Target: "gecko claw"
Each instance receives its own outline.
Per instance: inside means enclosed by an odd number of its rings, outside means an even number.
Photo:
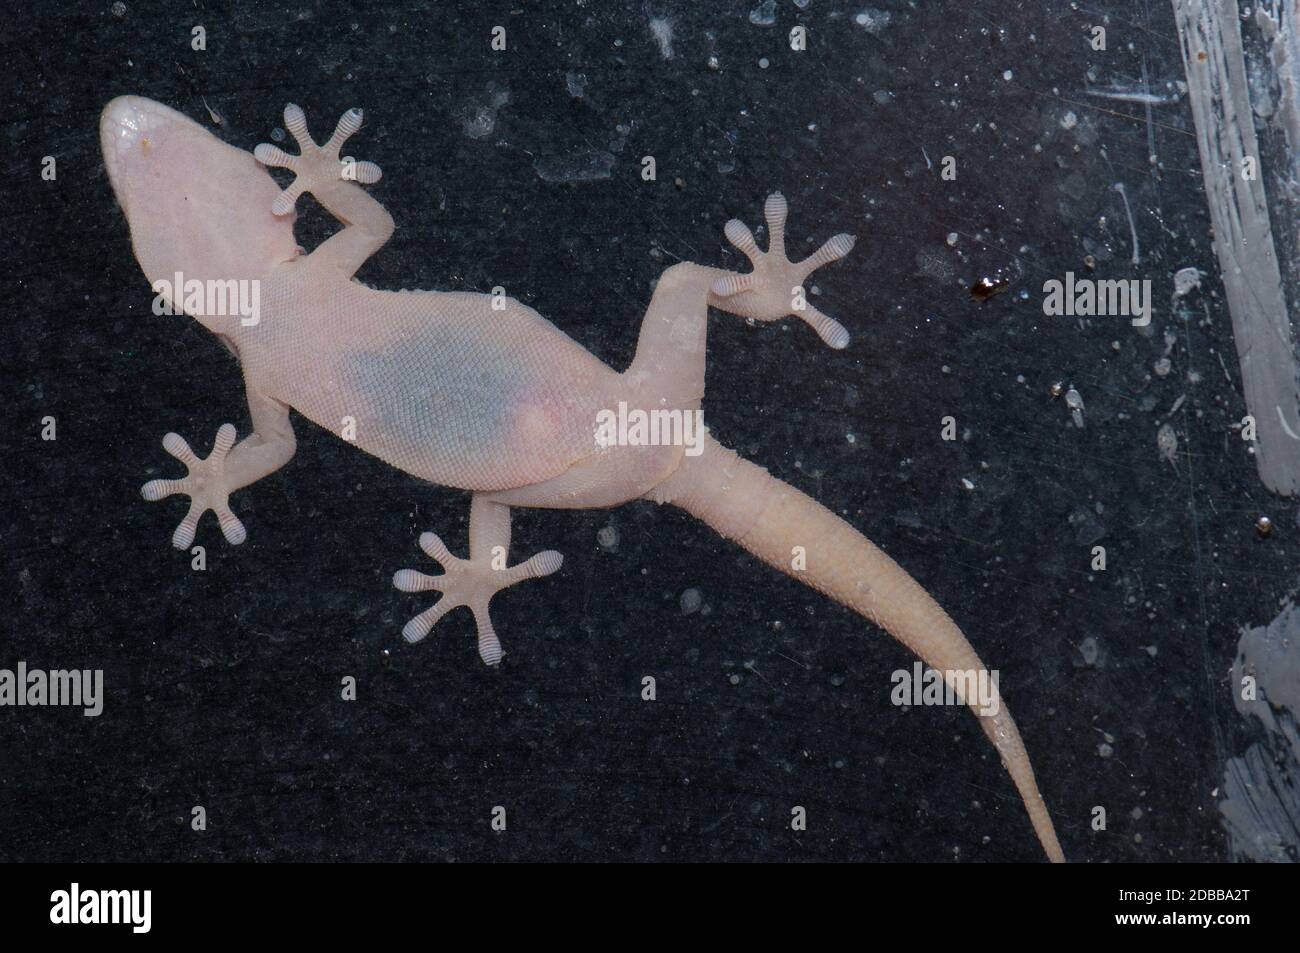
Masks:
[[[342,144],[361,127],[363,111],[355,107],[344,113],[329,140],[323,145],[317,145],[308,131],[304,111],[293,103],[286,105],[284,116],[285,127],[295,137],[301,152],[295,157],[268,143],[258,144],[253,153],[256,160],[266,166],[284,168],[296,173],[294,181],[276,197],[271,209],[274,215],[283,216],[292,211],[300,194],[330,187],[340,181],[352,181],[371,185],[382,177],[380,167],[373,162],[361,161],[339,155]]]
[[[714,281],[710,289],[716,297],[725,300],[720,306],[732,313],[768,323],[793,314],[810,325],[828,346],[839,350],[849,344],[849,332],[838,322],[806,302],[804,280],[814,271],[849,254],[857,240],[852,235],[840,234],[832,237],[810,256],[799,262],[788,261],[785,248],[785,228],[789,204],[779,191],[769,196],[763,208],[769,237],[767,252],[760,250],[751,230],[737,218],[727,221],[724,231],[727,240],[750,261],[754,271],[744,274],[727,274]]]
[[[235,442],[237,430],[228,422],[219,428],[210,455],[200,459],[184,439],[175,433],[168,433],[163,439],[164,450],[187,467],[187,476],[178,480],[157,479],[144,484],[140,491],[145,500],[154,502],[176,494],[188,495],[191,499],[190,509],[173,534],[172,543],[176,549],[187,549],[194,540],[198,523],[203,514],[211,509],[215,514],[225,538],[232,545],[242,544],[248,536],[244,525],[229,508],[228,497],[230,490],[226,474],[226,459]]]
[[[440,564],[444,571],[442,575],[430,576],[413,569],[398,570],[393,577],[394,587],[403,592],[437,591],[444,594],[439,601],[407,622],[403,629],[403,637],[411,644],[423,640],[438,621],[452,609],[465,605],[473,613],[476,623],[479,656],[489,666],[498,664],[504,653],[490,619],[489,603],[494,593],[524,580],[552,574],[562,566],[563,555],[553,550],[544,551],[515,566],[497,569],[487,560],[466,560],[455,557],[435,534],[427,532],[420,536],[419,544],[423,551]]]

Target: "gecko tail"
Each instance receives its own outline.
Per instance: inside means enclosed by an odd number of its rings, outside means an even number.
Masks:
[[[647,496],[661,503],[670,503],[689,512],[766,563],[852,609],[889,632],[931,668],[939,671],[977,716],[984,731],[998,751],[1023,800],[1037,837],[1052,863],[1065,860],[1044,800],[1038,789],[1028,754],[1008,708],[996,697],[996,682],[989,678],[997,705],[965,697],[962,685],[986,668],[958,626],[910,575],[858,531],[816,501],[707,437],[699,456],[685,456],[677,471]]]

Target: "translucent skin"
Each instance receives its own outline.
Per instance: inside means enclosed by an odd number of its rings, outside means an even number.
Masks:
[[[596,412],[616,397],[619,376],[531,309],[511,299],[470,293],[384,292],[361,285],[336,261],[300,254],[292,232],[293,214],[277,217],[269,209],[281,190],[250,154],[222,143],[187,117],[152,101],[130,97],[110,102],[101,125],[107,169],[130,222],[135,253],[150,282],[182,273],[186,279],[260,281],[260,321],[247,327],[237,315],[203,316],[203,323],[228,340],[238,353],[249,391],[292,408],[333,433],[348,432],[359,447],[412,474],[439,484],[473,490],[508,489],[556,477],[593,450],[592,433]],[[356,184],[340,182],[353,196],[383,212]]]
[[[101,143],[110,180],[129,221],[135,254],[148,280],[257,281],[261,306],[256,323],[234,315],[194,315],[235,350],[243,369],[254,432],[237,443],[232,425],[222,426],[209,457],[201,458],[175,433],[163,445],[190,470],[183,480],[153,480],[142,489],[147,500],[187,494],[191,508],[172,538],[175,546],[189,547],[202,514],[213,509],[227,541],[242,543],[247,531],[229,508],[228,495],[283,466],[295,451],[290,408],[409,474],[472,492],[469,559],[459,559],[431,532],[420,537],[421,548],[445,568],[442,576],[401,569],[393,581],[403,592],[439,591],[443,599],[408,622],[403,635],[419,642],[452,607],[467,606],[476,618],[480,658],[493,665],[504,655],[489,616],[489,599],[502,588],[559,570],[563,557],[550,550],[510,567],[510,506],[569,508],[605,507],[642,497],[683,507],[764,561],[860,613],[892,634],[936,670],[981,671],[985,666],[954,622],[905,571],[852,527],[800,492],[706,437],[700,455],[687,455],[682,445],[606,445],[595,439],[597,415],[609,409],[699,411],[703,399],[708,308],[767,322],[798,316],[832,349],[848,346],[848,331],[804,301],[802,282],[812,271],[849,253],[854,239],[838,234],[803,262],[790,263],[784,253],[785,199],[773,194],[764,207],[771,239],[765,253],[740,221],[728,222],[725,235],[751,260],[752,272],[736,274],[689,263],[674,265],[661,276],[644,319],[634,361],[622,374],[609,368],[531,309],[509,298],[467,293],[377,291],[352,276],[392,235],[393,219],[358,183],[379,180],[377,165],[343,161],[338,149],[362,123],[359,109],[346,113],[329,141],[317,146],[298,107],[286,108],[285,123],[300,145],[298,156],[264,144],[253,154],[228,146],[179,112],[141,97],[121,97],[107,104],[101,119]],[[995,714],[977,714],[1023,797],[1032,825],[1051,861],[1064,859],[1019,733],[1004,703]],[[294,203],[307,191],[345,226],[308,255],[293,240]],[[282,192],[262,165],[288,167],[296,180]],[[806,552],[806,566],[791,566],[795,547]]]

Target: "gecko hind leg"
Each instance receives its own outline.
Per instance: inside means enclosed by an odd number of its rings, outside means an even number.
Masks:
[[[515,566],[506,566],[510,542],[510,508],[477,494],[472,498],[470,524],[470,559],[461,559],[453,555],[435,534],[426,531],[419,539],[420,547],[443,567],[443,575],[430,576],[413,569],[398,570],[393,579],[394,587],[405,592],[439,591],[444,596],[432,606],[410,620],[403,629],[403,636],[411,643],[424,639],[436,623],[450,610],[462,606],[470,608],[476,622],[479,655],[487,665],[497,665],[504,654],[490,618],[489,601],[497,592],[524,580],[553,574],[562,566],[563,558],[558,551],[546,550]]]
[[[750,260],[754,271],[743,274],[728,274],[715,279],[710,290],[717,301],[710,302],[727,312],[766,322],[778,320],[788,315],[797,317],[809,324],[827,346],[840,350],[849,344],[849,333],[842,325],[807,302],[803,283],[812,272],[849,254],[855,243],[855,237],[847,234],[836,234],[809,257],[797,263],[787,260],[785,248],[785,226],[789,206],[782,194],[778,192],[769,196],[765,203],[764,211],[769,233],[769,246],[766,252],[760,250],[750,229],[738,219],[732,219],[726,224],[724,233],[729,241]]]

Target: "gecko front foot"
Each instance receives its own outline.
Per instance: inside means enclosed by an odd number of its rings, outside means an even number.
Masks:
[[[152,480],[141,488],[143,498],[152,502],[177,494],[185,494],[191,497],[190,510],[172,535],[172,545],[179,549],[185,549],[193,542],[198,522],[206,511],[212,510],[216,515],[224,536],[229,543],[237,545],[245,541],[247,535],[245,527],[229,508],[228,495],[231,490],[226,471],[227,457],[236,440],[236,429],[228,423],[219,427],[212,451],[207,458],[199,459],[185,440],[176,433],[167,433],[162,442],[164,450],[187,466],[188,476],[179,480]]]
[[[789,207],[780,192],[768,196],[764,210],[769,232],[769,249],[765,252],[760,251],[749,228],[736,218],[725,225],[726,238],[751,261],[754,270],[746,274],[730,274],[715,280],[712,292],[724,301],[721,306],[729,312],[767,322],[777,320],[791,314],[808,323],[828,346],[839,350],[848,345],[850,335],[842,325],[807,302],[803,282],[816,269],[846,256],[853,249],[856,238],[844,233],[832,237],[810,256],[797,264],[786,258],[784,229]]]
[[[467,606],[473,613],[477,626],[478,652],[487,665],[497,665],[504,654],[491,622],[488,603],[496,592],[525,580],[550,575],[561,567],[564,558],[558,551],[544,551],[515,566],[496,568],[494,560],[464,560],[454,556],[434,533],[426,532],[419,539],[420,547],[443,567],[444,575],[430,576],[413,569],[403,569],[394,574],[394,587],[405,592],[439,591],[444,596],[431,607],[410,620],[402,630],[407,642],[417,642],[426,637],[434,625],[450,610],[460,606]]]
[[[293,210],[298,196],[305,192],[317,193],[342,181],[352,181],[369,184],[379,181],[382,175],[380,168],[372,162],[355,160],[349,157],[340,158],[339,152],[343,143],[361,127],[363,115],[362,110],[354,107],[343,114],[331,138],[322,146],[318,146],[309,133],[303,110],[293,103],[286,105],[284,113],[285,126],[299,144],[300,155],[292,156],[275,146],[266,143],[260,144],[254,149],[254,157],[264,165],[289,169],[296,174],[294,181],[276,197],[272,207],[273,215],[282,216]]]

